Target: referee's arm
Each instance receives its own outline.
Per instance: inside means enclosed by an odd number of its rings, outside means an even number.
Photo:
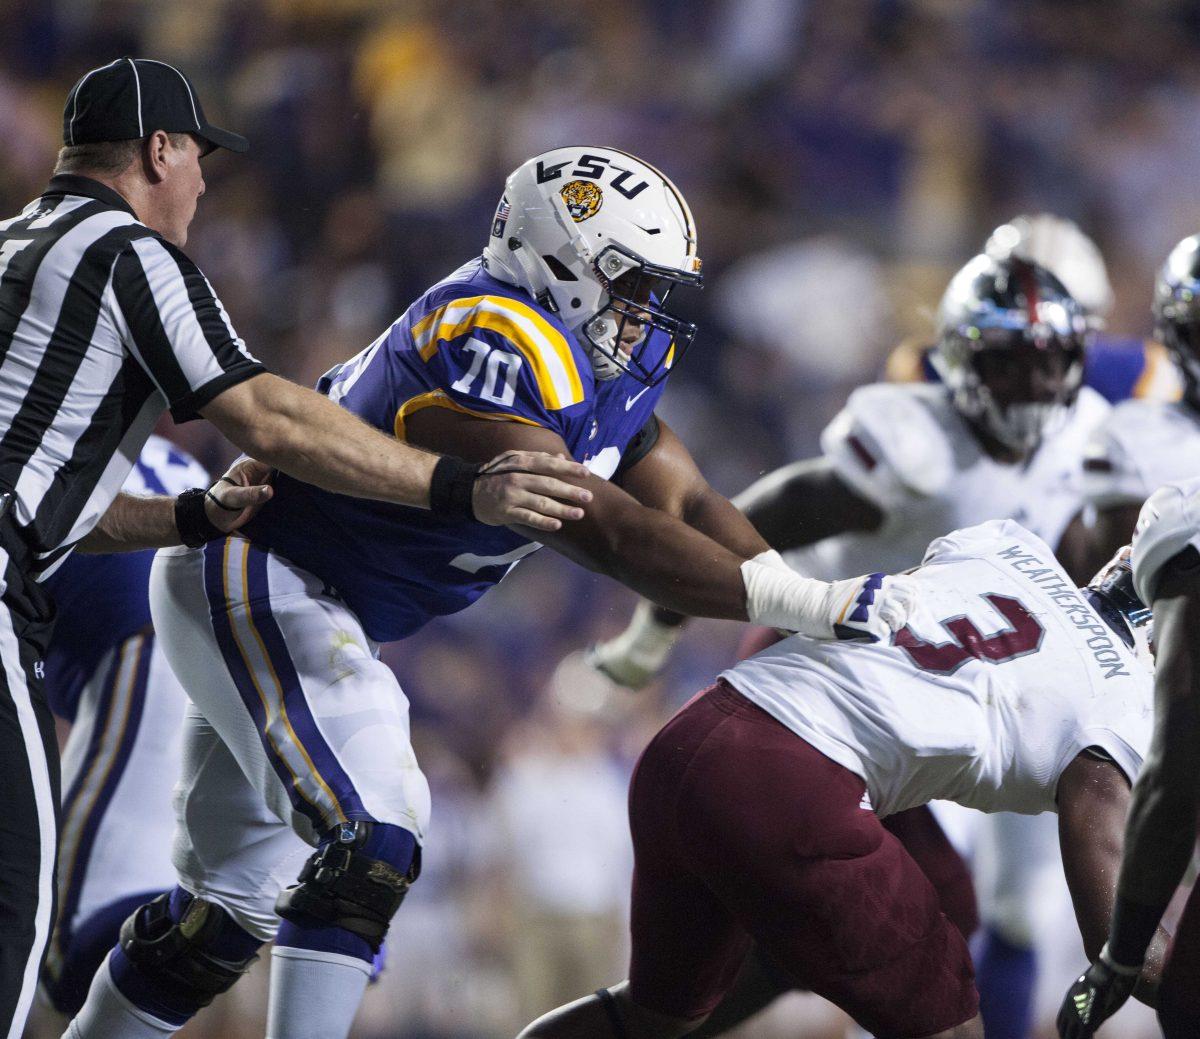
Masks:
[[[177,422],[203,415],[244,452],[294,477],[338,493],[428,508],[431,477],[440,457],[390,438],[319,394],[271,374],[246,350],[204,275],[179,249],[154,236],[133,240],[115,264],[110,290],[113,312],[136,359],[167,400]],[[542,530],[557,530],[563,520],[580,518],[582,511],[566,503],[585,503],[591,495],[564,479],[585,475],[581,466],[569,460],[529,453],[516,460],[516,467],[530,472],[498,476],[476,484],[473,503],[477,517],[488,523],[518,522]],[[121,496],[82,547],[93,552],[179,544],[169,501]],[[256,502],[235,495],[235,503],[251,506]],[[210,517],[228,529],[221,516],[210,509]],[[229,502],[230,488],[221,494]]]

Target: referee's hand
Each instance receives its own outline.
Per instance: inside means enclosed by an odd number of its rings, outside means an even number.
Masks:
[[[233,532],[247,523],[270,498],[273,492],[269,482],[273,471],[269,465],[247,457],[242,457],[210,488],[204,504],[207,517],[218,528],[225,533]]]
[[[536,451],[512,450],[503,453],[482,467],[475,481],[472,496],[472,507],[477,520],[489,525],[517,524],[545,531],[559,530],[564,520],[577,520],[583,517],[584,509],[577,507],[591,500],[593,493],[566,480],[582,479],[590,475],[585,466],[567,458]]]

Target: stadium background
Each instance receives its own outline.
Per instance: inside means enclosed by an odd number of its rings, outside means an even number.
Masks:
[[[534,152],[564,143],[613,144],[659,165],[684,189],[697,219],[708,288],[686,305],[703,329],[662,408],[718,489],[733,494],[766,468],[816,452],[816,436],[856,383],[877,377],[889,347],[905,335],[927,336],[941,286],[998,223],[1020,211],[1050,210],[1076,219],[1104,249],[1117,297],[1110,330],[1148,335],[1151,276],[1173,242],[1200,227],[1200,13],[1187,2],[1004,2],[919,0],[396,0],[0,0],[0,214],[13,214],[45,185],[59,143],[62,98],[81,72],[120,55],[154,56],[183,66],[196,81],[210,117],[252,139],[249,156],[214,155],[187,250],[207,273],[251,349],[276,371],[306,383],[374,338],[426,286],[481,249],[505,173]],[[434,790],[435,822],[424,875],[393,928],[391,970],[368,996],[356,1034],[364,1039],[486,1039],[508,1035],[537,1012],[624,975],[620,938],[628,875],[623,786],[634,757],[665,713],[723,667],[737,639],[736,625],[692,626],[664,682],[641,694],[613,693],[561,659],[624,625],[632,595],[543,552],[475,608],[386,651],[413,703],[415,743]],[[185,1035],[238,1038],[262,1035],[262,976],[211,1009]],[[796,998],[749,1035],[838,1034],[837,1017]],[[233,453],[211,427],[199,422],[170,433],[215,470]],[[1144,1015],[1102,1034],[1140,1038]]]

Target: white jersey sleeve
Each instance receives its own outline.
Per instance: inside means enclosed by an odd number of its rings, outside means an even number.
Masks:
[[[1145,400],[1126,400],[1117,405],[1088,442],[1085,460],[1084,492],[1087,502],[1099,508],[1144,503],[1159,486],[1187,478],[1200,470],[1200,420],[1182,405]]]
[[[953,451],[947,433],[923,398],[937,388],[900,384],[875,384],[854,390],[846,405],[821,434],[821,448],[837,473],[854,491],[886,512],[892,512],[914,497],[926,497],[939,493],[954,473]]]
[[[1200,550],[1200,477],[1168,485],[1154,492],[1142,507],[1133,543],[1132,561],[1135,587],[1140,598],[1147,606],[1153,603],[1158,579],[1164,566],[1173,558],[1190,546]]]

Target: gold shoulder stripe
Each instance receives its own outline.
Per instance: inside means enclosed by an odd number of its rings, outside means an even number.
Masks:
[[[429,407],[438,407],[490,421],[509,421],[536,426],[540,424],[526,417],[504,413],[489,413],[470,409],[453,400],[443,390],[437,389],[414,397],[403,403],[398,410],[394,422],[394,430],[396,438],[402,441],[406,440],[405,423],[409,415]]]
[[[563,334],[534,309],[521,301],[495,295],[482,295],[452,301],[436,309],[412,326],[411,334],[422,359],[427,362],[437,351],[441,344],[476,328],[493,331],[505,337],[529,364],[546,407],[550,410],[558,410],[583,401],[582,384],[571,348]]]

